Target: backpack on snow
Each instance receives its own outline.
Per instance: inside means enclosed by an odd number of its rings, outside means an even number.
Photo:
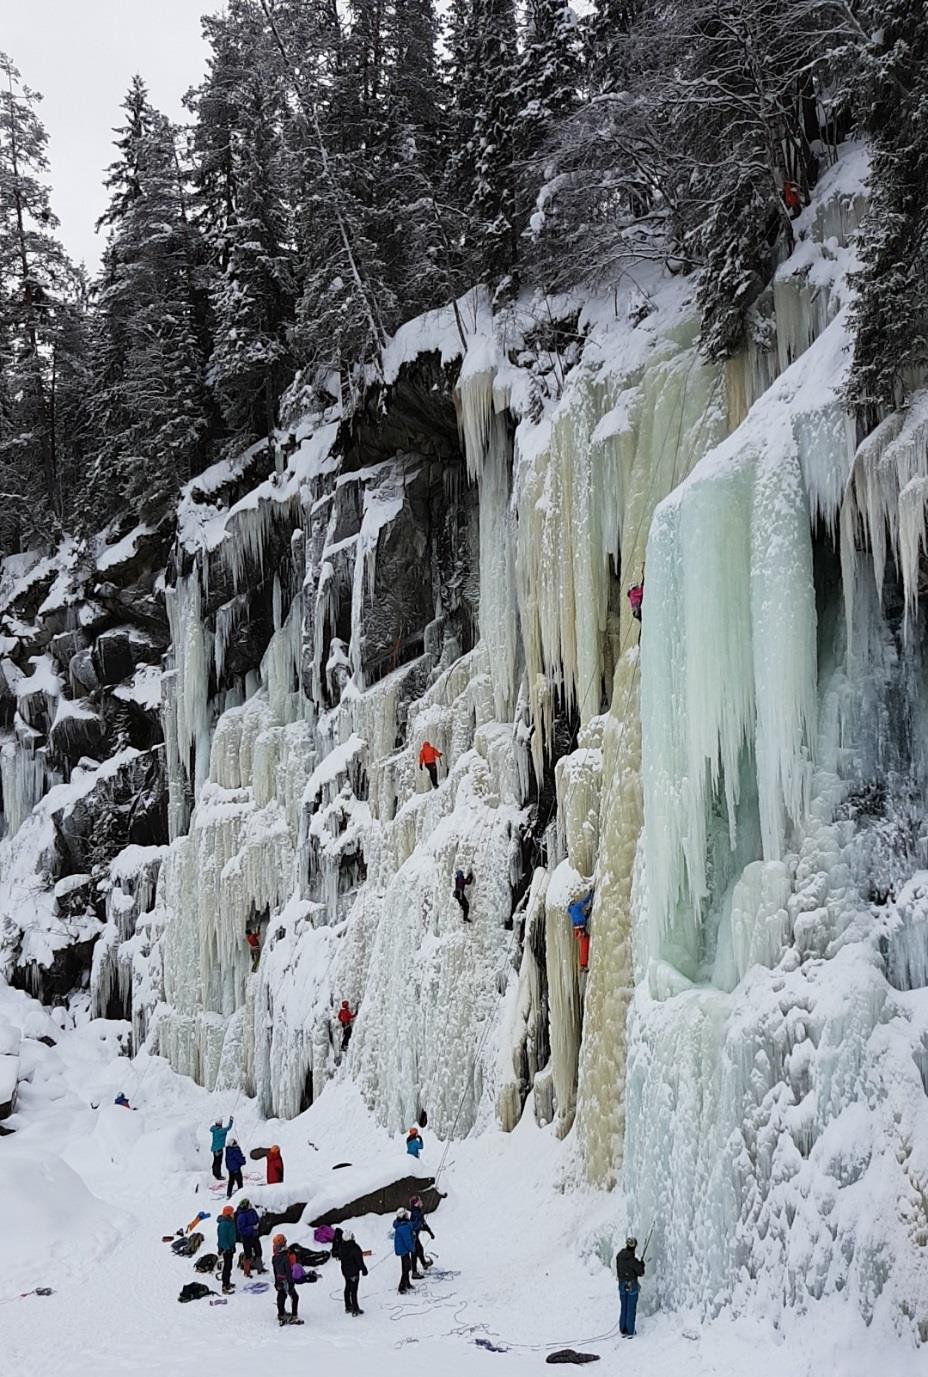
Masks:
[[[177,1256],[186,1257],[192,1257],[196,1255],[204,1240],[204,1236],[201,1232],[196,1232],[184,1239],[178,1239],[172,1246],[172,1250]]]
[[[210,1296],[215,1294],[210,1288],[201,1283],[186,1283],[182,1288],[178,1296],[178,1302],[184,1303]]]
[[[218,1254],[212,1253],[207,1253],[196,1260],[194,1264],[194,1270],[200,1273],[209,1273],[213,1271],[219,1262]]]

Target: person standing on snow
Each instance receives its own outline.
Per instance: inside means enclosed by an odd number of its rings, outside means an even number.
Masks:
[[[236,1139],[231,1138],[225,1150],[225,1164],[228,1172],[227,1199],[231,1197],[234,1190],[243,1188],[243,1170],[246,1159]]]
[[[433,1240],[435,1236],[425,1217],[421,1197],[413,1196],[410,1201],[410,1219],[412,1226],[414,1238],[414,1269],[411,1276],[416,1279],[421,1279],[422,1273],[418,1272],[419,1265],[424,1269],[428,1269],[433,1265],[431,1260],[426,1258],[421,1240],[421,1233],[426,1232]]]
[[[425,768],[429,775],[433,789],[438,787],[438,777],[437,768],[438,762],[442,757],[442,753],[429,742],[425,741],[420,750],[418,762],[420,769]]]
[[[228,1125],[223,1126],[220,1119],[216,1120],[211,1127],[212,1174],[216,1180],[222,1180],[222,1169],[223,1155],[226,1143],[226,1139],[232,1127],[233,1119],[231,1114]]]
[[[454,879],[454,898],[461,908],[463,921],[470,922],[469,914],[470,906],[466,892],[466,888],[474,883],[474,875],[472,870],[465,874],[462,868],[456,868]]]
[[[635,1337],[635,1320],[639,1290],[639,1280],[645,1270],[645,1262],[636,1257],[637,1239],[631,1236],[627,1238],[625,1247],[616,1255],[616,1268],[620,1298],[620,1333],[627,1338]]]
[[[356,1014],[351,1011],[348,1000],[343,1000],[337,1015],[338,1021],[342,1029],[342,1044],[341,1049],[343,1053],[347,1050],[352,1032],[354,1019],[356,1018]]]
[[[413,1289],[410,1282],[410,1277],[413,1267],[415,1244],[412,1226],[408,1210],[400,1209],[393,1224],[394,1244],[394,1252],[401,1260],[401,1275],[399,1293],[404,1294]]]
[[[293,1281],[292,1264],[285,1236],[277,1233],[272,1239],[273,1259],[273,1271],[276,1294],[278,1321],[281,1326],[288,1324],[302,1324],[298,1317],[298,1296]],[[286,1313],[286,1302],[288,1295],[291,1303],[291,1312],[289,1317]]]
[[[257,1273],[264,1273],[266,1269],[263,1263],[263,1257],[258,1230],[259,1226],[258,1214],[247,1199],[243,1199],[235,1211],[235,1220],[237,1236],[242,1245],[244,1261],[242,1266],[246,1277],[250,1277],[253,1264]]]
[[[221,1277],[223,1294],[229,1294],[235,1289],[231,1282],[231,1276],[237,1236],[235,1216],[232,1206],[227,1205],[222,1211],[217,1223],[217,1249],[222,1259],[222,1270]]]
[[[266,1179],[268,1184],[278,1184],[284,1181],[284,1166],[279,1145],[273,1145],[268,1151],[266,1157]]]
[[[345,1312],[356,1317],[364,1314],[358,1304],[358,1289],[360,1275],[368,1275],[363,1253],[352,1232],[347,1230],[342,1236],[339,1252],[339,1259],[345,1283],[344,1292]]]
[[[406,1150],[408,1154],[418,1158],[424,1147],[424,1142],[417,1128],[414,1127],[409,1129],[407,1137]]]

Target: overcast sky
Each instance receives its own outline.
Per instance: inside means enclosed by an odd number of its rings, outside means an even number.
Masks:
[[[200,33],[199,16],[222,9],[222,0],[0,0],[0,47],[9,54],[27,84],[44,95],[39,112],[49,133],[50,178],[55,211],[61,222],[61,236],[72,257],[95,269],[102,245],[93,228],[106,203],[101,174],[113,159],[112,130],[120,121],[119,107],[132,75],[138,70],[147,82],[153,103],[171,117],[180,117],[183,92],[198,81],[205,68],[206,52]]]

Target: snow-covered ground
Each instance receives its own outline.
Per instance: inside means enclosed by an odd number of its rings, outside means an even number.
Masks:
[[[145,1054],[132,1064],[119,1054],[126,1025],[95,1021],[59,1033],[37,1005],[18,993],[0,986],[0,1016],[27,1029],[15,1133],[0,1141],[0,1375],[52,1372],[58,1377],[114,1377],[156,1371],[164,1377],[221,1370],[225,1377],[335,1371],[342,1377],[484,1373],[512,1377],[539,1371],[552,1347],[569,1346],[601,1355],[603,1372],[632,1371],[644,1377],[798,1377],[811,1373],[855,1377],[876,1371],[906,1377],[919,1371],[919,1358],[906,1346],[888,1348],[888,1337],[820,1304],[813,1318],[792,1325],[787,1311],[777,1330],[755,1321],[701,1323],[695,1316],[642,1314],[633,1349],[615,1333],[617,1301],[609,1263],[614,1242],[625,1230],[621,1198],[570,1186],[573,1145],[527,1119],[511,1136],[492,1131],[452,1146],[441,1185],[449,1194],[433,1217],[435,1272],[408,1297],[400,1297],[387,1217],[371,1216],[352,1223],[361,1245],[374,1251],[361,1286],[362,1320],[349,1319],[342,1309],[340,1273],[331,1261],[321,1269],[320,1282],[301,1290],[302,1328],[277,1328],[273,1293],[236,1292],[224,1305],[176,1302],[182,1284],[202,1278],[160,1240],[206,1209],[214,1217],[225,1200],[210,1190],[208,1124],[231,1111],[243,1147],[280,1142],[286,1165],[286,1184],[273,1188],[245,1179],[250,1198],[268,1204],[315,1197],[315,1206],[416,1169],[400,1138],[374,1124],[349,1081],[334,1081],[310,1110],[290,1122],[260,1120],[251,1102],[231,1092],[212,1095]],[[434,1172],[443,1149],[426,1128],[421,1170]],[[289,1239],[311,1243],[311,1229],[300,1224],[286,1229]],[[139,1109],[133,1114],[112,1105],[121,1089]],[[52,1048],[35,1041],[41,1026],[59,1037]],[[208,1220],[204,1250],[214,1251],[214,1223]],[[20,1295],[37,1286],[52,1286],[52,1296]],[[245,1176],[257,1175],[260,1164],[249,1162]],[[353,1166],[332,1175],[336,1162]]]

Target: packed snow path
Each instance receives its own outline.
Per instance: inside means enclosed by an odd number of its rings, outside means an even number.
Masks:
[[[235,1110],[235,1130],[244,1147],[280,1141],[287,1169],[283,1187],[245,1184],[251,1199],[282,1204],[310,1191],[332,1193],[334,1163],[351,1161],[354,1174],[401,1177],[411,1168],[402,1140],[374,1124],[348,1082],[334,1083],[312,1109],[291,1122],[263,1121],[244,1097],[209,1094],[156,1058],[131,1063],[118,1054],[125,1025],[96,1021],[58,1035],[53,1049],[29,1037],[15,1133],[0,1142],[0,1375],[52,1370],[59,1377],[117,1377],[156,1370],[170,1377],[221,1369],[225,1377],[248,1377],[267,1367],[283,1375],[334,1370],[341,1376],[486,1372],[512,1377],[543,1370],[546,1346],[567,1345],[602,1355],[604,1373],[631,1369],[619,1336],[590,1341],[615,1329],[617,1301],[609,1260],[610,1240],[624,1228],[615,1196],[557,1186],[571,1179],[573,1146],[527,1120],[511,1135],[493,1133],[453,1145],[442,1184],[449,1196],[434,1216],[436,1272],[408,1297],[400,1297],[387,1217],[371,1216],[352,1223],[361,1245],[374,1251],[360,1291],[363,1319],[343,1314],[340,1270],[330,1262],[320,1269],[320,1282],[300,1288],[302,1328],[277,1328],[273,1288],[257,1296],[240,1290],[223,1305],[176,1302],[183,1283],[204,1278],[160,1240],[206,1209],[204,1252],[215,1250],[215,1217],[225,1200],[212,1194],[207,1125]],[[704,1326],[680,1316],[640,1317],[633,1367],[643,1377],[802,1377],[813,1372],[854,1376],[875,1371],[881,1339],[851,1324],[844,1309],[831,1332],[817,1311],[815,1330],[781,1333],[745,1321]],[[901,1347],[892,1364],[894,1377],[914,1375],[916,1358]],[[422,1168],[434,1170],[442,1148],[426,1128]],[[139,1107],[133,1114],[112,1105],[120,1089]],[[286,1228],[291,1241],[311,1242],[308,1226]],[[53,1286],[51,1297],[18,1295],[38,1285]],[[4,987],[5,1004],[31,1002]],[[487,1340],[503,1352],[482,1349],[476,1340]]]

